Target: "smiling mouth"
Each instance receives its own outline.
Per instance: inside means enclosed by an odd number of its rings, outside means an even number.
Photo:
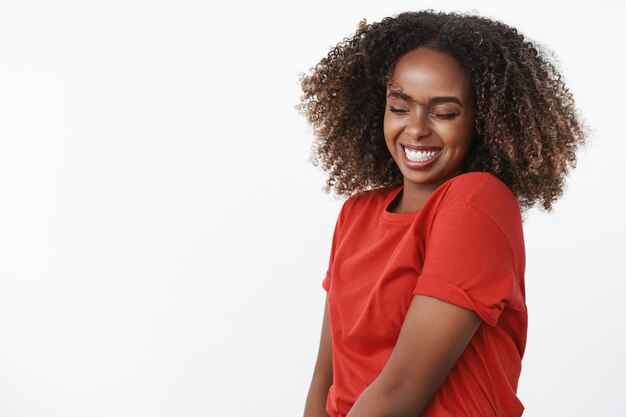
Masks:
[[[431,147],[425,147],[424,149],[416,150],[413,148],[409,148],[403,145],[401,145],[408,160],[412,162],[425,162],[435,158],[442,150],[441,148]]]

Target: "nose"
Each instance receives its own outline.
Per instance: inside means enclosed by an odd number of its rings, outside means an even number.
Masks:
[[[405,131],[412,139],[418,140],[431,134],[431,129],[429,124],[428,115],[428,110],[424,108],[420,108],[413,112],[410,118],[406,127]]]

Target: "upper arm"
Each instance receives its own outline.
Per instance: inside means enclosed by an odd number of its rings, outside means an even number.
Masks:
[[[403,323],[395,348],[379,376],[374,382],[378,387],[393,404],[397,411],[405,411],[415,413],[421,412],[441,385],[479,327],[483,320],[473,311],[423,294],[415,294]]]

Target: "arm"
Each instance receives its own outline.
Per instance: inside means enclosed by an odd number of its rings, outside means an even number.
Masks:
[[[483,320],[473,311],[426,295],[415,294],[404,321],[395,347],[387,363],[377,378],[364,390],[346,417],[414,417],[420,414],[434,395],[464,350]]]
[[[329,417],[325,410],[327,400],[328,392],[333,380],[331,334],[328,313],[328,296],[327,294],[324,310],[323,321],[317,359],[310,387],[307,396],[304,413],[304,417]]]

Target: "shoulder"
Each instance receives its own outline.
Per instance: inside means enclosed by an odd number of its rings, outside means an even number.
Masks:
[[[502,181],[491,173],[483,172],[470,172],[455,177],[449,181],[449,188],[446,193],[444,200],[439,208],[441,212],[445,211],[461,220],[459,225],[469,221],[476,216],[488,218],[490,223],[504,233],[515,250],[523,251],[523,231],[521,211],[518,201],[511,189]]]
[[[510,211],[519,211],[520,209],[517,199],[511,189],[501,180],[493,174],[486,172],[469,172],[457,176],[449,180],[444,201],[444,206],[465,205],[470,205],[484,212],[488,215],[501,210]]]
[[[499,197],[510,199],[515,199],[513,192],[504,182],[494,175],[488,172],[470,172],[458,175],[449,180],[449,194],[457,199],[463,199],[467,201],[473,201],[482,199],[480,198]]]

